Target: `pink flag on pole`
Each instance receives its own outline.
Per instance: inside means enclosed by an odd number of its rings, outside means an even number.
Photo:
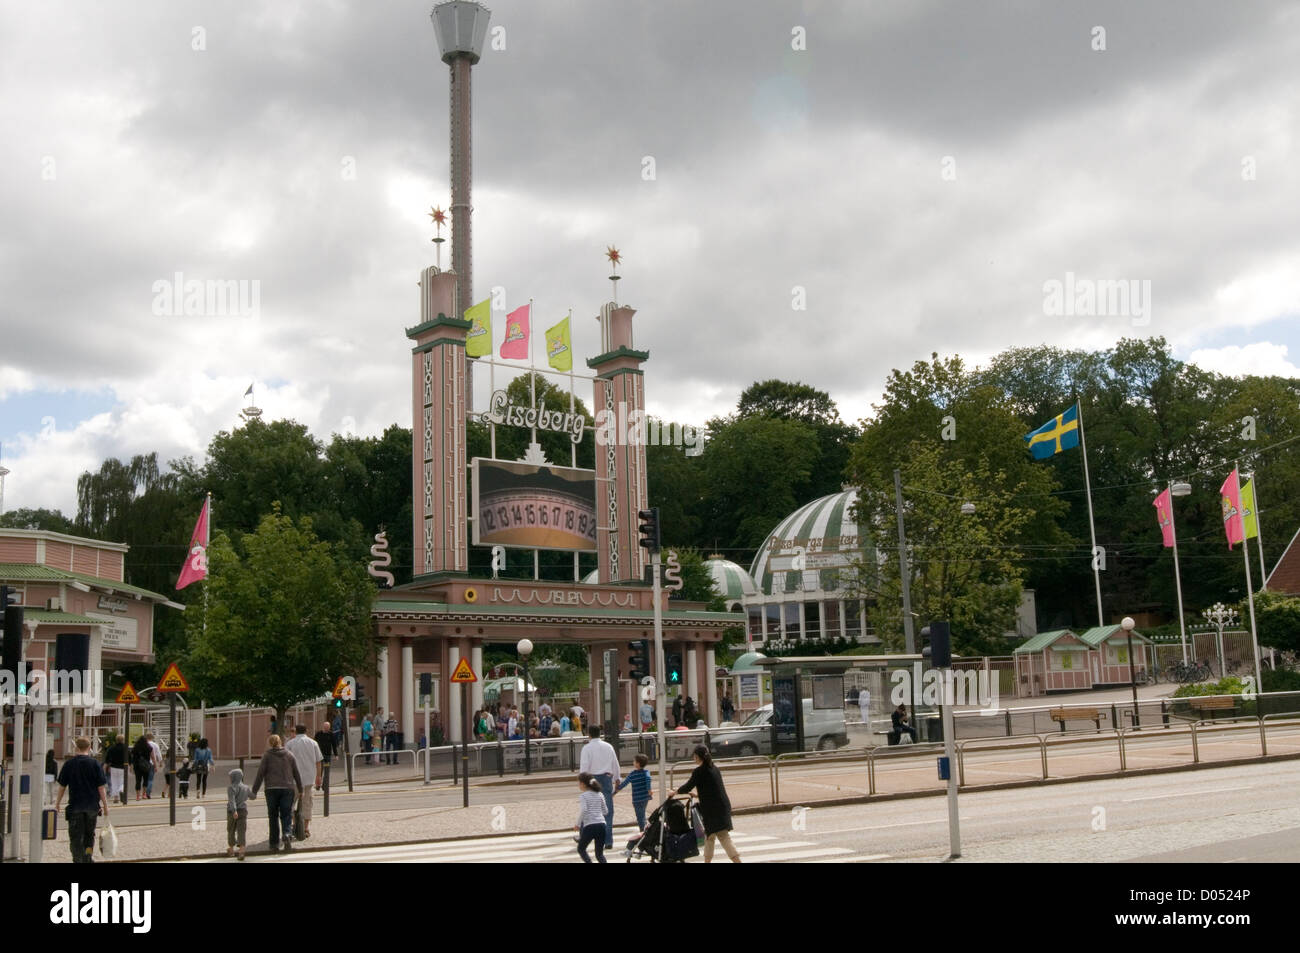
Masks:
[[[1165,548],[1171,548],[1175,545],[1171,501],[1171,489],[1167,489],[1158,495],[1153,502],[1157,510],[1158,521],[1163,537],[1163,544]]]
[[[518,359],[527,359],[529,355],[530,317],[530,305],[525,305],[507,314],[505,338],[500,349],[501,358]]]
[[[1243,541],[1243,523],[1241,513],[1240,488],[1238,471],[1236,467],[1226,479],[1221,488],[1221,498],[1224,527],[1228,543],[1230,549],[1234,548],[1236,543]]]
[[[208,543],[208,528],[210,499],[206,499],[192,535],[189,551],[177,581],[176,589],[181,590],[193,582],[206,579],[207,575],[206,550]]]

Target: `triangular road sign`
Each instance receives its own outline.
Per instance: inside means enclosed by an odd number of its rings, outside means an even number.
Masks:
[[[134,688],[131,682],[127,681],[116,697],[117,704],[133,704],[140,702],[140,697]]]
[[[176,663],[171,663],[157,685],[156,690],[161,693],[180,693],[189,691],[189,685],[180,671]]]
[[[347,701],[351,701],[355,700],[355,681],[349,676],[340,676],[335,686],[332,694],[334,698],[338,698]]]
[[[471,667],[467,658],[462,657],[458,665],[450,679],[451,683],[470,683],[477,682],[477,677]]]

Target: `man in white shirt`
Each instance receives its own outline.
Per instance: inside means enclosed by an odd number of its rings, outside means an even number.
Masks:
[[[298,769],[299,775],[303,782],[300,801],[300,809],[304,829],[303,840],[309,837],[309,824],[312,814],[313,788],[319,790],[322,784],[323,754],[317,742],[307,734],[306,726],[300,724],[295,727],[295,735],[284,746],[286,751],[293,757]]]
[[[616,786],[620,780],[620,766],[613,746],[601,739],[599,727],[592,725],[589,729],[590,739],[583,748],[580,761],[580,771],[590,774],[600,782],[606,805],[606,849],[613,849],[613,819],[614,811],[613,798]]]
[[[860,707],[860,713],[862,724],[869,726],[870,722],[870,707],[871,695],[869,690],[866,687],[862,688],[858,697],[858,703]]]
[[[153,732],[146,732],[145,738],[150,749],[150,768],[146,788],[146,798],[151,798],[153,784],[156,772],[164,768],[164,762],[160,747],[154,740]]]

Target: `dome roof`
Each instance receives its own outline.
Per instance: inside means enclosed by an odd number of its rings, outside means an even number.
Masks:
[[[758,652],[750,652],[740,655],[728,669],[729,673],[757,670],[757,660],[766,658],[765,654]]]
[[[862,534],[851,513],[857,499],[856,488],[823,497],[806,504],[778,524],[761,546],[751,567],[750,574],[763,595],[799,592],[809,593],[840,588],[840,572],[851,566],[853,560],[864,556],[869,542]],[[798,571],[794,561],[800,550],[803,554],[803,571]]]
[[[714,555],[705,561],[718,592],[727,601],[739,601],[745,597],[754,595],[758,592],[751,576],[739,565],[718,555]]]

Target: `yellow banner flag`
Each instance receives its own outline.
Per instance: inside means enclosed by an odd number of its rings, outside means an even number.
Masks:
[[[472,322],[466,341],[466,354],[470,357],[481,357],[489,354],[493,351],[492,342],[490,298],[471,307],[464,312],[464,319]]]
[[[1258,524],[1256,510],[1255,496],[1252,478],[1241,487],[1240,494],[1241,507],[1246,538],[1258,538]]]
[[[572,370],[572,352],[570,332],[570,319],[567,317],[556,325],[548,329],[545,333],[547,360],[549,365],[554,369],[567,372]]]

